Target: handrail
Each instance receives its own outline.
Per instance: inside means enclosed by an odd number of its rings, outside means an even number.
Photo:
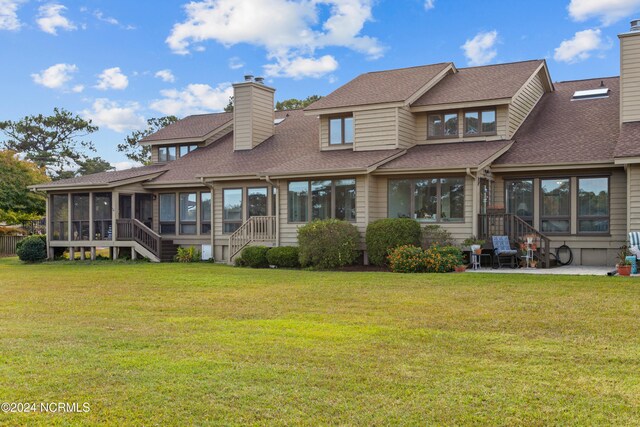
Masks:
[[[544,268],[549,268],[551,260],[551,242],[550,238],[529,224],[523,219],[515,214],[504,213],[490,213],[478,215],[479,225],[478,223],[479,238],[488,240],[495,235],[508,235],[510,242],[525,242],[528,237],[532,237],[537,247],[535,251]]]
[[[116,235],[118,240],[133,240],[148,250],[159,258],[161,251],[161,236],[137,219],[116,219],[117,233]]]
[[[233,233],[229,237],[229,260],[231,261],[233,257],[239,253],[244,247],[253,242],[272,243],[276,241],[276,216],[252,216],[245,222]]]

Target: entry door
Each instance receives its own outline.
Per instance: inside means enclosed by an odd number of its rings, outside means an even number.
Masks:
[[[122,195],[122,193],[119,197],[119,219],[132,219],[132,195]]]
[[[153,204],[152,201],[152,194],[143,194],[137,193],[135,199],[135,218],[144,223],[147,227],[151,228],[152,226]]]

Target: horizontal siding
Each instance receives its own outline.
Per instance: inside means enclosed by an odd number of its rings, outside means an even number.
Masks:
[[[253,148],[274,134],[274,111],[273,92],[263,89],[257,87],[253,87],[253,116],[252,120],[253,130],[253,141]]]
[[[620,90],[621,96],[621,122],[640,121],[640,97],[637,93],[640,89],[640,37],[635,36],[625,37],[620,38],[621,50],[621,86]]]
[[[156,146],[152,146],[151,149],[151,162],[153,163],[157,163],[159,158],[159,152],[158,154],[159,148]]]
[[[358,111],[354,113],[354,131],[355,139],[354,150],[359,151],[382,149],[396,149],[398,139],[397,124],[397,108],[386,108],[384,109]]]
[[[252,149],[251,124],[252,109],[251,107],[252,97],[251,88],[248,86],[242,86],[234,89],[234,149],[239,150],[248,149]]]
[[[490,139],[508,139],[508,107],[505,105],[498,105],[496,109],[497,132],[496,136],[465,137],[461,136],[457,138],[435,139],[427,139],[427,119],[428,113],[424,113],[416,114],[416,144],[441,143],[446,143],[466,141],[480,141]],[[464,110],[458,110],[459,118],[458,135],[463,135],[464,131]],[[472,110],[473,109],[468,109],[465,111]]]
[[[509,137],[513,136],[528,115],[540,99],[544,93],[544,88],[540,71],[534,78],[530,80],[514,98],[509,107],[509,116],[508,125]]]
[[[629,165],[627,170],[629,182],[629,191],[628,195],[629,199],[629,213],[628,211],[629,218],[628,231],[640,231],[640,165]]]
[[[399,148],[409,148],[416,144],[416,140],[415,134],[416,128],[416,122],[414,114],[409,111],[408,108],[397,108],[398,116],[398,144]]]

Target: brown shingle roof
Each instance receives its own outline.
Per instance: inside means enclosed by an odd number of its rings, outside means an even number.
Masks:
[[[474,101],[487,100],[513,97],[538,67],[542,64],[545,60],[533,60],[521,62],[464,68],[459,68],[457,73],[447,75],[434,87],[412,104],[412,107]]]
[[[636,157],[640,156],[640,122],[634,122],[632,123],[623,123],[620,132],[618,141],[614,151],[614,155],[616,158],[629,157]]]
[[[502,140],[500,141],[445,143],[421,145],[413,147],[404,155],[380,166],[379,170],[392,169],[422,169],[427,170],[431,169],[464,168],[476,168],[484,162],[497,154],[502,150],[509,146],[513,142],[508,140]]]
[[[306,111],[354,106],[358,105],[375,104],[394,102],[403,102],[434,78],[439,73],[452,63],[440,63],[431,65],[367,73],[359,76],[307,107]]]
[[[176,122],[142,139],[141,142],[158,141],[176,139],[201,138],[233,119],[233,113],[215,113],[211,114],[192,115]]]
[[[65,187],[73,185],[82,186],[107,185],[135,178],[142,178],[162,171],[167,167],[164,165],[150,165],[118,171],[111,171],[103,172],[56,181],[37,185],[37,188],[50,189],[57,187]]]
[[[554,92],[544,94],[542,98],[514,136],[515,143],[506,153],[497,160],[495,164],[556,164],[603,161],[612,161],[615,147],[619,134],[619,77],[596,79],[556,83]],[[609,98],[572,101],[573,92],[580,90],[597,89],[602,81],[609,90]]]

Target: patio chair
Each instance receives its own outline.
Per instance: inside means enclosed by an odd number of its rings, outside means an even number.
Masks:
[[[512,269],[517,267],[517,255],[518,251],[511,248],[508,236],[504,235],[505,236],[492,236],[492,240],[494,251],[494,269],[497,262],[497,268],[502,268],[504,260],[509,259],[509,265]]]
[[[638,258],[640,258],[640,232],[635,231],[637,232],[629,232],[629,251]]]

